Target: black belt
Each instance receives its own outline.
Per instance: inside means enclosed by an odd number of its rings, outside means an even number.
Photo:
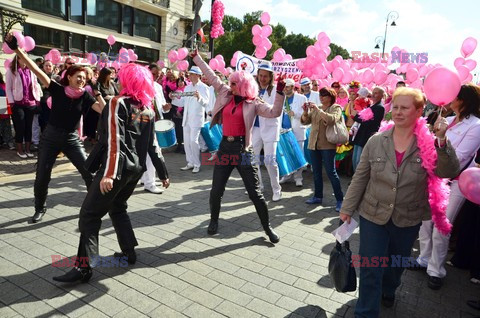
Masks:
[[[66,133],[71,133],[76,131],[75,127],[73,130],[67,129],[66,128],[57,126],[51,123],[48,123],[47,126],[49,126],[54,129],[58,131],[60,131]]]
[[[237,141],[244,142],[245,140],[245,136],[223,136],[222,140],[229,142],[239,142]]]

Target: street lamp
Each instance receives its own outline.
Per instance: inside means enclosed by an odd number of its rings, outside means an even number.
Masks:
[[[398,12],[394,11],[392,11],[388,13],[386,21],[385,30],[385,34],[383,38],[383,45],[382,54],[382,58],[383,60],[385,48],[386,42],[387,30],[389,21],[391,21],[390,27],[391,26],[396,26],[395,20],[396,21],[399,17],[399,16]],[[377,42],[377,46],[379,46],[378,44]],[[377,38],[378,40],[378,37]]]
[[[377,36],[375,39],[375,44],[376,42],[375,49],[379,49],[380,48],[380,44],[384,42],[384,38],[381,36]]]

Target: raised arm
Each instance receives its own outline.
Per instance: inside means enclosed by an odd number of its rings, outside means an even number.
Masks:
[[[37,77],[40,80],[41,84],[47,87],[50,85],[50,79],[37,65],[34,61],[30,59],[24,51],[18,47],[17,40],[10,32],[5,38],[5,41],[10,48],[15,51],[18,57],[19,57],[24,61],[27,66]]]

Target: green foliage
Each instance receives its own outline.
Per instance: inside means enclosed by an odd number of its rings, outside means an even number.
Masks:
[[[252,42],[252,36],[251,29],[256,24],[261,25],[260,18],[262,11],[255,11],[244,15],[243,21],[233,16],[225,15],[223,23],[225,34],[214,41],[214,55],[220,54],[224,56],[228,65],[231,58],[236,51],[242,51],[243,53],[253,55],[255,48]],[[314,45],[315,39],[309,37],[302,34],[287,34],[286,28],[281,24],[272,25],[273,31],[269,38],[272,43],[272,47],[268,52],[266,59],[269,60],[273,58],[273,54],[278,48],[282,48],[294,58],[302,58],[306,56],[306,48],[310,45]],[[333,43],[330,44],[331,52],[327,60],[333,59],[336,55],[340,55],[345,59],[350,58],[347,50]],[[208,39],[210,25],[206,20],[202,24],[207,24],[204,29],[205,34]]]

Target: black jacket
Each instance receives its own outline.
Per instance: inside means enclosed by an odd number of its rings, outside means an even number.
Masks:
[[[99,170],[107,177],[114,179],[121,179],[122,173],[126,170],[140,173],[146,171],[146,160],[147,152],[150,157],[160,179],[164,180],[168,178],[168,174],[164,159],[155,137],[154,120],[154,112],[149,108],[140,108],[133,105],[130,98],[119,96],[115,96],[104,108],[101,118],[100,139],[92,151],[87,161],[87,167],[91,172],[95,172]]]
[[[364,147],[370,137],[374,135],[379,130],[381,122],[384,117],[385,109],[382,103],[378,102],[370,107],[374,115],[373,119],[363,122],[361,118],[360,118],[358,113],[354,118],[354,121],[361,124],[353,141],[352,144],[362,147]]]

